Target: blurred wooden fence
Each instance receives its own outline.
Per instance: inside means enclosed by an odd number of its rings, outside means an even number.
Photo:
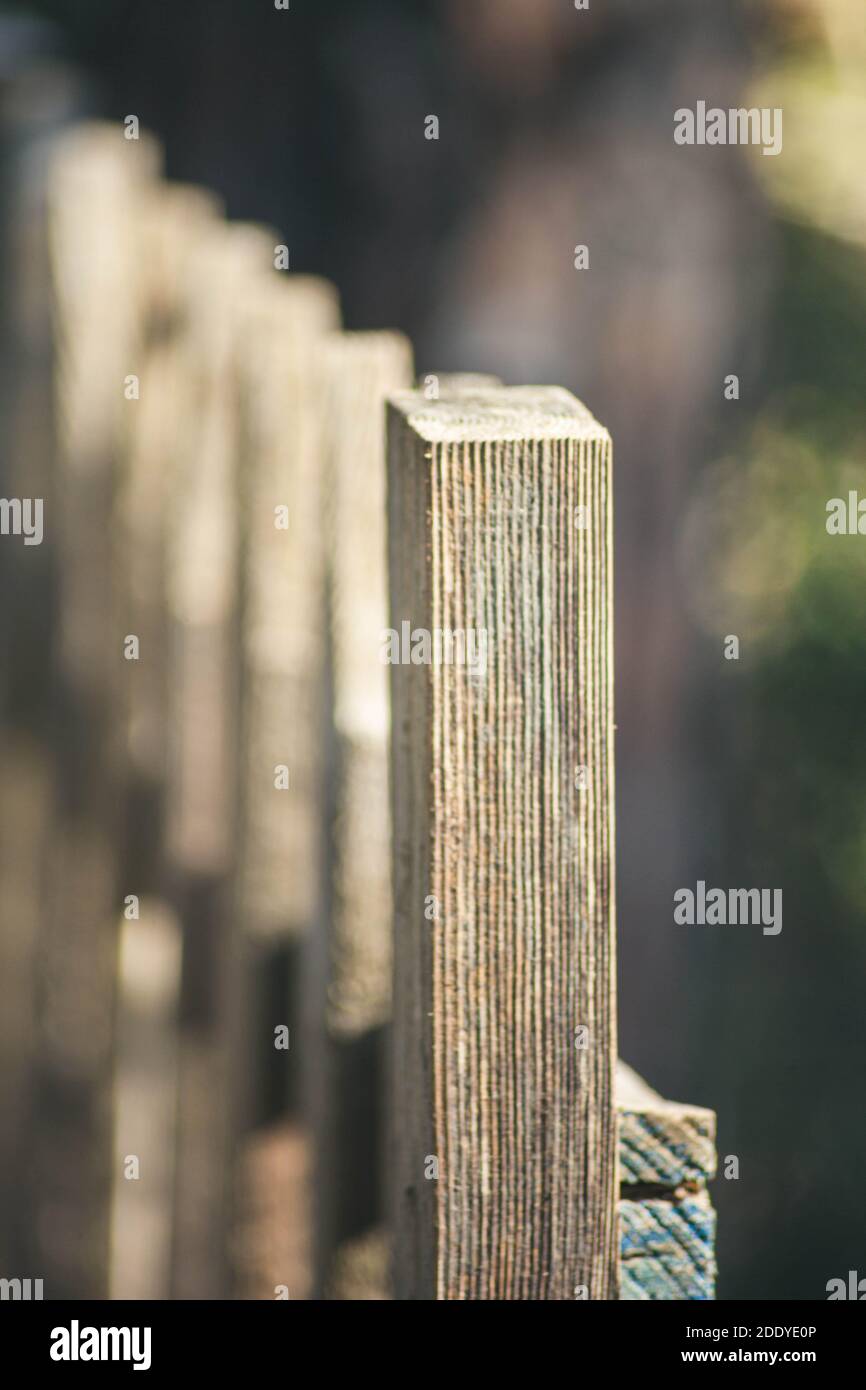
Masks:
[[[278,232],[226,221],[209,193],[163,182],[156,142],[107,126],[80,126],[54,146],[47,179],[46,273],[52,286],[57,448],[45,506],[55,597],[45,672],[52,693],[35,749],[17,740],[4,791],[0,876],[14,899],[15,965],[0,982],[12,1067],[4,1098],[21,1131],[2,1153],[20,1215],[0,1232],[2,1261],[28,1260],[50,1297],[241,1298],[663,1298],[712,1296],[713,1115],[664,1103],[637,1082],[615,1095],[610,438],[563,390],[502,387],[490,378],[426,376],[415,391],[411,346],[397,333],[343,333],[334,288],[285,271]]]

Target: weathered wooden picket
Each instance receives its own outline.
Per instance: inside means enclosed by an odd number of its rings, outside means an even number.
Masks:
[[[22,901],[20,953],[35,981],[30,1063],[38,1100],[23,1123],[34,1170],[9,1157],[32,1226],[31,1255],[51,1295],[184,1298],[712,1299],[714,1115],[663,1101],[616,1061],[613,752],[611,439],[586,409],[561,388],[505,387],[492,378],[428,374],[415,389],[411,346],[397,333],[343,333],[333,287],[279,270],[278,233],[225,220],[210,194],[163,182],[156,142],[102,125],[80,127],[57,144],[47,177],[57,385],[57,455],[45,526],[57,567],[54,734],[28,772],[20,832],[44,835],[47,892],[0,852],[0,874]],[[46,769],[53,769],[53,815],[35,810],[46,803]]]

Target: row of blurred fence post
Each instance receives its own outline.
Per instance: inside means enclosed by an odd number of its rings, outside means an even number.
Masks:
[[[54,1296],[307,1296],[350,1269],[338,1250],[357,1242],[363,1271],[381,1221],[381,1034],[390,1006],[385,667],[359,663],[354,620],[383,624],[386,606],[382,454],[384,394],[412,384],[411,348],[397,333],[341,335],[337,294],[326,282],[276,272],[277,234],[263,227],[227,223],[213,195],[161,179],[161,150],[147,133],[128,141],[121,127],[81,124],[41,148],[21,264],[40,293],[18,298],[40,338],[40,359],[18,374],[21,461],[6,490],[45,497],[47,551],[12,579],[7,620],[10,685],[28,650],[39,711],[11,717],[4,751],[2,1012],[5,1026],[3,1266],[36,1263]],[[48,592],[23,641],[36,568]],[[362,1278],[369,1293],[379,1293],[380,1265]]]

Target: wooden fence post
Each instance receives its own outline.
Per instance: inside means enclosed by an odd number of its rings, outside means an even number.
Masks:
[[[610,436],[572,396],[557,388],[511,388],[428,401],[416,391],[390,403],[388,463],[391,586],[395,936],[395,1291],[399,1298],[611,1299],[617,1296],[613,845]]]
[[[333,286],[312,277],[275,277],[265,290],[248,298],[242,327],[243,448],[245,460],[239,493],[244,517],[244,667],[243,748],[244,772],[239,877],[245,932],[259,941],[299,938],[309,931],[319,909],[322,829],[324,697],[326,642],[324,626],[324,448],[318,349],[325,334],[339,327],[339,303]],[[287,767],[289,793],[282,796],[274,783],[278,764]]]
[[[301,1074],[309,1055],[310,1032],[302,1005],[301,960],[314,934],[322,935],[326,708],[327,704],[324,509],[324,445],[319,352],[326,335],[340,327],[339,301],[333,285],[314,277],[273,275],[271,282],[248,296],[238,337],[242,444],[239,504],[243,522],[242,587],[243,591],[241,757],[234,977],[234,1082],[230,1092],[237,1164],[235,1179],[234,1287],[241,1297],[274,1297],[274,1287],[283,1285],[292,1299],[306,1299],[312,1288],[312,1142],[308,1117],[303,1114]]]
[[[110,1119],[118,883],[114,848],[119,841],[121,788],[117,707],[125,667],[114,561],[115,501],[121,460],[125,457],[142,332],[143,279],[139,248],[139,223],[159,168],[159,148],[149,137],[127,142],[121,126],[86,125],[61,138],[53,151],[48,188],[48,217],[55,314],[58,466],[49,534],[56,538],[59,580],[54,722],[57,807],[47,879],[50,893],[40,945],[40,999],[33,1153],[35,1201],[41,1267],[49,1297],[103,1297],[106,1291],[110,1184]]]
[[[208,227],[188,271],[184,357],[186,416],[170,516],[167,551],[172,660],[170,769],[166,837],[175,884],[174,902],[183,922],[184,950],[179,1079],[179,1111],[173,1278],[174,1298],[225,1297],[230,1286],[231,1130],[231,1079],[235,1065],[231,1025],[235,947],[238,931],[233,898],[238,808],[240,522],[238,504],[239,432],[237,354],[239,325],[248,297],[273,275],[273,234],[255,225],[217,223]]]
[[[412,350],[408,340],[394,332],[331,334],[321,348],[326,462],[325,497],[333,710],[333,740],[326,943],[313,953],[316,1045],[310,1077],[316,1136],[317,1275],[319,1291],[330,1297],[380,1296],[384,1278],[367,1278],[377,1266],[385,1273],[383,1166],[384,1029],[390,1018],[392,921],[388,765],[388,680],[374,641],[387,624],[388,600],[384,449],[386,396],[412,385]]]
[[[170,768],[172,650],[167,575],[169,518],[179,493],[179,476],[190,427],[191,375],[185,353],[191,297],[187,290],[198,255],[219,224],[220,201],[202,189],[158,181],[141,208],[139,236],[143,278],[143,334],[135,365],[141,392],[133,408],[126,464],[116,494],[115,565],[123,632],[138,641],[137,657],[129,662],[115,720],[123,725],[124,832],[115,845],[121,900],[138,899],[135,909],[126,908],[120,923],[114,1095],[114,1135],[110,1297],[169,1298],[171,1291],[171,1255],[175,1207],[178,1040],[181,1012],[182,928],[167,900],[174,886],[169,882],[164,827]],[[131,1177],[127,1169],[134,1160],[141,1169]]]
[[[146,330],[138,364],[141,397],[134,407],[127,466],[118,492],[115,569],[122,592],[124,632],[138,637],[140,657],[128,664],[124,707],[126,792],[130,830],[121,858],[126,892],[166,893],[164,827],[170,758],[170,707],[172,651],[167,575],[170,531],[177,535],[178,522],[172,520],[174,507],[184,499],[181,475],[190,435],[193,398],[187,343],[189,313],[195,309],[187,287],[195,275],[195,261],[220,224],[220,201],[203,189],[159,181],[142,209],[140,241],[144,267]]]

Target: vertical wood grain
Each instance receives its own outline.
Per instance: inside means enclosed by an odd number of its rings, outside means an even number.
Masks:
[[[398,1298],[608,1299],[616,1296],[617,1247],[615,1218],[613,836],[610,436],[572,396],[557,388],[514,388],[426,399],[418,392],[393,399],[389,419],[389,507],[392,626],[487,635],[487,665],[452,662],[392,665],[395,922],[395,1284]]]

